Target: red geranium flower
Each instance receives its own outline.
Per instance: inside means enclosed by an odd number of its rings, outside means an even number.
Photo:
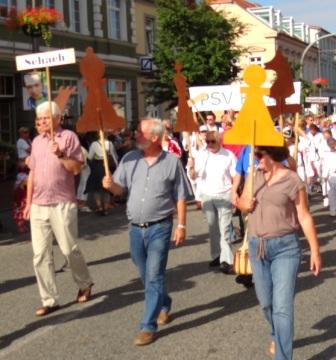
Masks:
[[[321,78],[318,78],[312,81],[313,84],[319,86],[327,86],[328,84],[328,80],[324,78],[320,77]]]

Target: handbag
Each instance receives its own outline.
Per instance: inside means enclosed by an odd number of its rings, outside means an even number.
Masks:
[[[233,269],[236,274],[241,275],[248,275],[252,274],[252,270],[250,261],[248,253],[248,248],[247,231],[245,231],[245,233],[243,243],[241,247],[235,252],[234,257]]]

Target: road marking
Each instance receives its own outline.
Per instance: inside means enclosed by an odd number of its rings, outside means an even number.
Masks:
[[[108,297],[105,295],[94,299],[88,302],[77,306],[81,307],[72,312],[67,314],[62,315],[51,325],[49,325],[38,328],[32,332],[18,339],[13,341],[8,347],[0,351],[0,359],[2,359],[14,352],[20,350],[24,346],[36,339],[46,334],[55,328],[57,325],[68,322],[76,318],[80,313],[89,308],[104,301]],[[6,337],[7,335],[3,336]],[[1,341],[0,346],[1,348]]]

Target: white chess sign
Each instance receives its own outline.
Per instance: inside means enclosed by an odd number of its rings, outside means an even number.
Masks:
[[[29,54],[16,56],[16,66],[18,71],[34,69],[50,67],[58,66],[62,65],[71,64],[76,62],[75,51],[73,47],[68,49],[64,49],[46,52],[36,53]]]

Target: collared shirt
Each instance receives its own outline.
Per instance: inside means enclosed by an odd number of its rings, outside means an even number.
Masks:
[[[50,151],[51,140],[48,134],[43,134],[36,137],[32,144],[32,149],[29,167],[34,171],[33,186],[33,196],[32,203],[39,205],[49,205],[61,203],[76,202],[75,192],[74,177],[73,173],[69,172],[63,165],[60,159]],[[74,132],[68,130],[58,129],[55,132],[54,140],[59,146],[60,150],[64,153],[67,158],[83,162],[83,156],[78,138]]]
[[[125,154],[113,176],[114,181],[123,188],[128,191],[127,214],[130,221],[134,223],[141,223],[157,221],[173,214],[175,210],[177,200],[186,200],[191,195],[186,176],[180,161],[175,155],[163,151],[158,157],[155,163],[149,166],[140,150],[135,150]]]
[[[200,194],[211,196],[221,196],[232,189],[232,179],[236,173],[236,159],[233,153],[221,147],[217,153],[213,153],[208,150],[201,152],[195,159],[195,171],[199,179],[199,188]]]

